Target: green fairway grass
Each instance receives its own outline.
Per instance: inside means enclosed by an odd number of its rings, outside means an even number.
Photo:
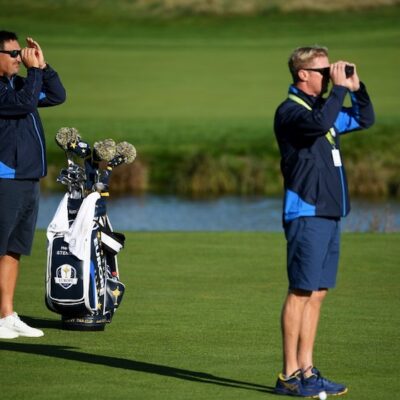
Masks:
[[[60,330],[60,317],[46,309],[44,304],[45,232],[37,232],[33,256],[23,259],[16,299],[16,310],[31,324],[44,330],[46,336],[35,339],[22,338],[0,341],[0,399],[68,400],[74,397],[96,399],[122,398],[144,400],[273,399],[271,391],[281,367],[279,314],[285,294],[286,283],[283,234],[257,233],[128,233],[126,247],[119,256],[121,279],[126,285],[125,297],[111,324],[102,332],[71,332]],[[343,234],[342,253],[338,286],[325,301],[315,353],[315,363],[328,377],[347,384],[349,388],[347,399],[380,399],[387,396],[395,400],[399,387],[394,373],[398,369],[399,337],[399,234]]]
[[[117,140],[128,140],[137,146],[138,160],[148,172],[149,190],[183,191],[177,183],[183,179],[191,180],[197,153],[210,154],[221,169],[228,169],[227,174],[239,175],[233,164],[244,158],[250,163],[258,163],[264,177],[256,192],[272,194],[280,192],[279,156],[273,133],[273,115],[278,104],[285,99],[290,81],[287,65],[287,57],[294,48],[302,45],[319,44],[329,46],[331,60],[345,59],[357,63],[360,76],[366,83],[376,108],[376,125],[361,135],[351,135],[343,140],[344,158],[352,161],[352,169],[367,193],[352,187],[352,193],[400,196],[400,181],[396,172],[400,167],[399,93],[398,75],[400,36],[400,7],[384,7],[368,11],[352,11],[325,13],[299,11],[290,13],[271,12],[253,17],[222,17],[138,18],[124,2],[102,2],[52,1],[32,2],[19,0],[6,7],[7,11],[0,16],[0,26],[19,32],[22,45],[24,36],[34,36],[42,45],[48,62],[58,70],[67,89],[67,102],[62,106],[41,111],[47,135],[49,161],[59,169],[62,164],[62,156],[54,141],[55,132],[62,126],[73,126],[79,129],[84,139],[90,142],[111,137]],[[367,164],[381,184],[379,190],[363,170]],[[226,155],[236,157],[227,167],[223,160]],[[52,186],[55,179],[54,173],[47,179],[47,186]],[[234,190],[242,192],[240,182]]]

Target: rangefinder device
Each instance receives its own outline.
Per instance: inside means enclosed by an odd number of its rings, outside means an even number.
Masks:
[[[354,73],[354,66],[348,65],[346,65],[345,68],[345,72],[346,78],[347,78],[351,77]]]

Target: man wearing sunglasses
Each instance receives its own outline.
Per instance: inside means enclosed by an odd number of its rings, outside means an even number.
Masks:
[[[41,330],[30,327],[19,318],[13,307],[13,301],[21,256],[30,254],[37,217],[39,196],[39,179],[45,176],[47,171],[44,132],[37,108],[59,105],[65,101],[65,90],[57,74],[46,62],[39,44],[31,38],[27,38],[27,47],[21,49],[16,33],[0,30],[0,339],[12,339],[19,336],[32,337],[44,336]],[[22,63],[27,69],[26,78],[18,75]]]
[[[275,391],[280,394],[312,397],[324,392],[328,395],[339,395],[347,392],[346,386],[326,379],[314,365],[313,352],[322,302],[330,288],[335,288],[339,255],[340,219],[348,214],[350,208],[347,184],[340,148],[340,135],[369,127],[374,123],[374,111],[364,84],[360,82],[355,65],[345,61],[329,62],[327,48],[314,46],[296,49],[289,58],[289,67],[293,80],[287,99],[278,107],[275,115],[274,128],[281,155],[281,169],[284,180],[283,224],[287,243],[287,270],[289,286],[281,317],[283,344],[283,370],[277,380]],[[350,97],[351,106],[345,108],[343,104],[347,93]],[[328,91],[329,81],[332,85],[328,96],[323,97]]]

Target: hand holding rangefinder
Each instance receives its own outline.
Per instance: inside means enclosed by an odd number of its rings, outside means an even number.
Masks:
[[[346,78],[347,78],[351,77],[354,73],[354,66],[348,65],[346,65],[345,68],[345,72]]]

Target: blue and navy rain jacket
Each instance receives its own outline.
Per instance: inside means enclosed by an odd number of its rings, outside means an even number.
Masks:
[[[311,216],[318,216],[332,218],[338,218],[346,216],[350,210],[350,204],[346,177],[344,166],[335,166],[333,161],[332,148],[340,149],[340,136],[345,133],[370,127],[374,122],[374,114],[373,107],[364,84],[361,83],[360,90],[351,93],[343,86],[334,85],[327,98],[309,96],[294,86],[289,87],[289,97],[294,96],[298,101],[288,98],[277,108],[274,123],[275,134],[279,145],[281,156],[281,169],[284,180],[284,196],[283,221],[288,222],[298,217]],[[347,93],[351,94],[351,107],[344,107],[343,103]],[[326,136],[331,127],[334,135],[330,137],[331,143]]]
[[[13,179],[39,179],[47,174],[47,166],[45,148],[45,138],[42,125],[37,108],[57,105],[63,103],[66,97],[65,90],[57,74],[48,64],[43,70],[38,68],[28,68],[26,77],[16,76],[9,78],[4,76],[0,77],[0,178]]]

